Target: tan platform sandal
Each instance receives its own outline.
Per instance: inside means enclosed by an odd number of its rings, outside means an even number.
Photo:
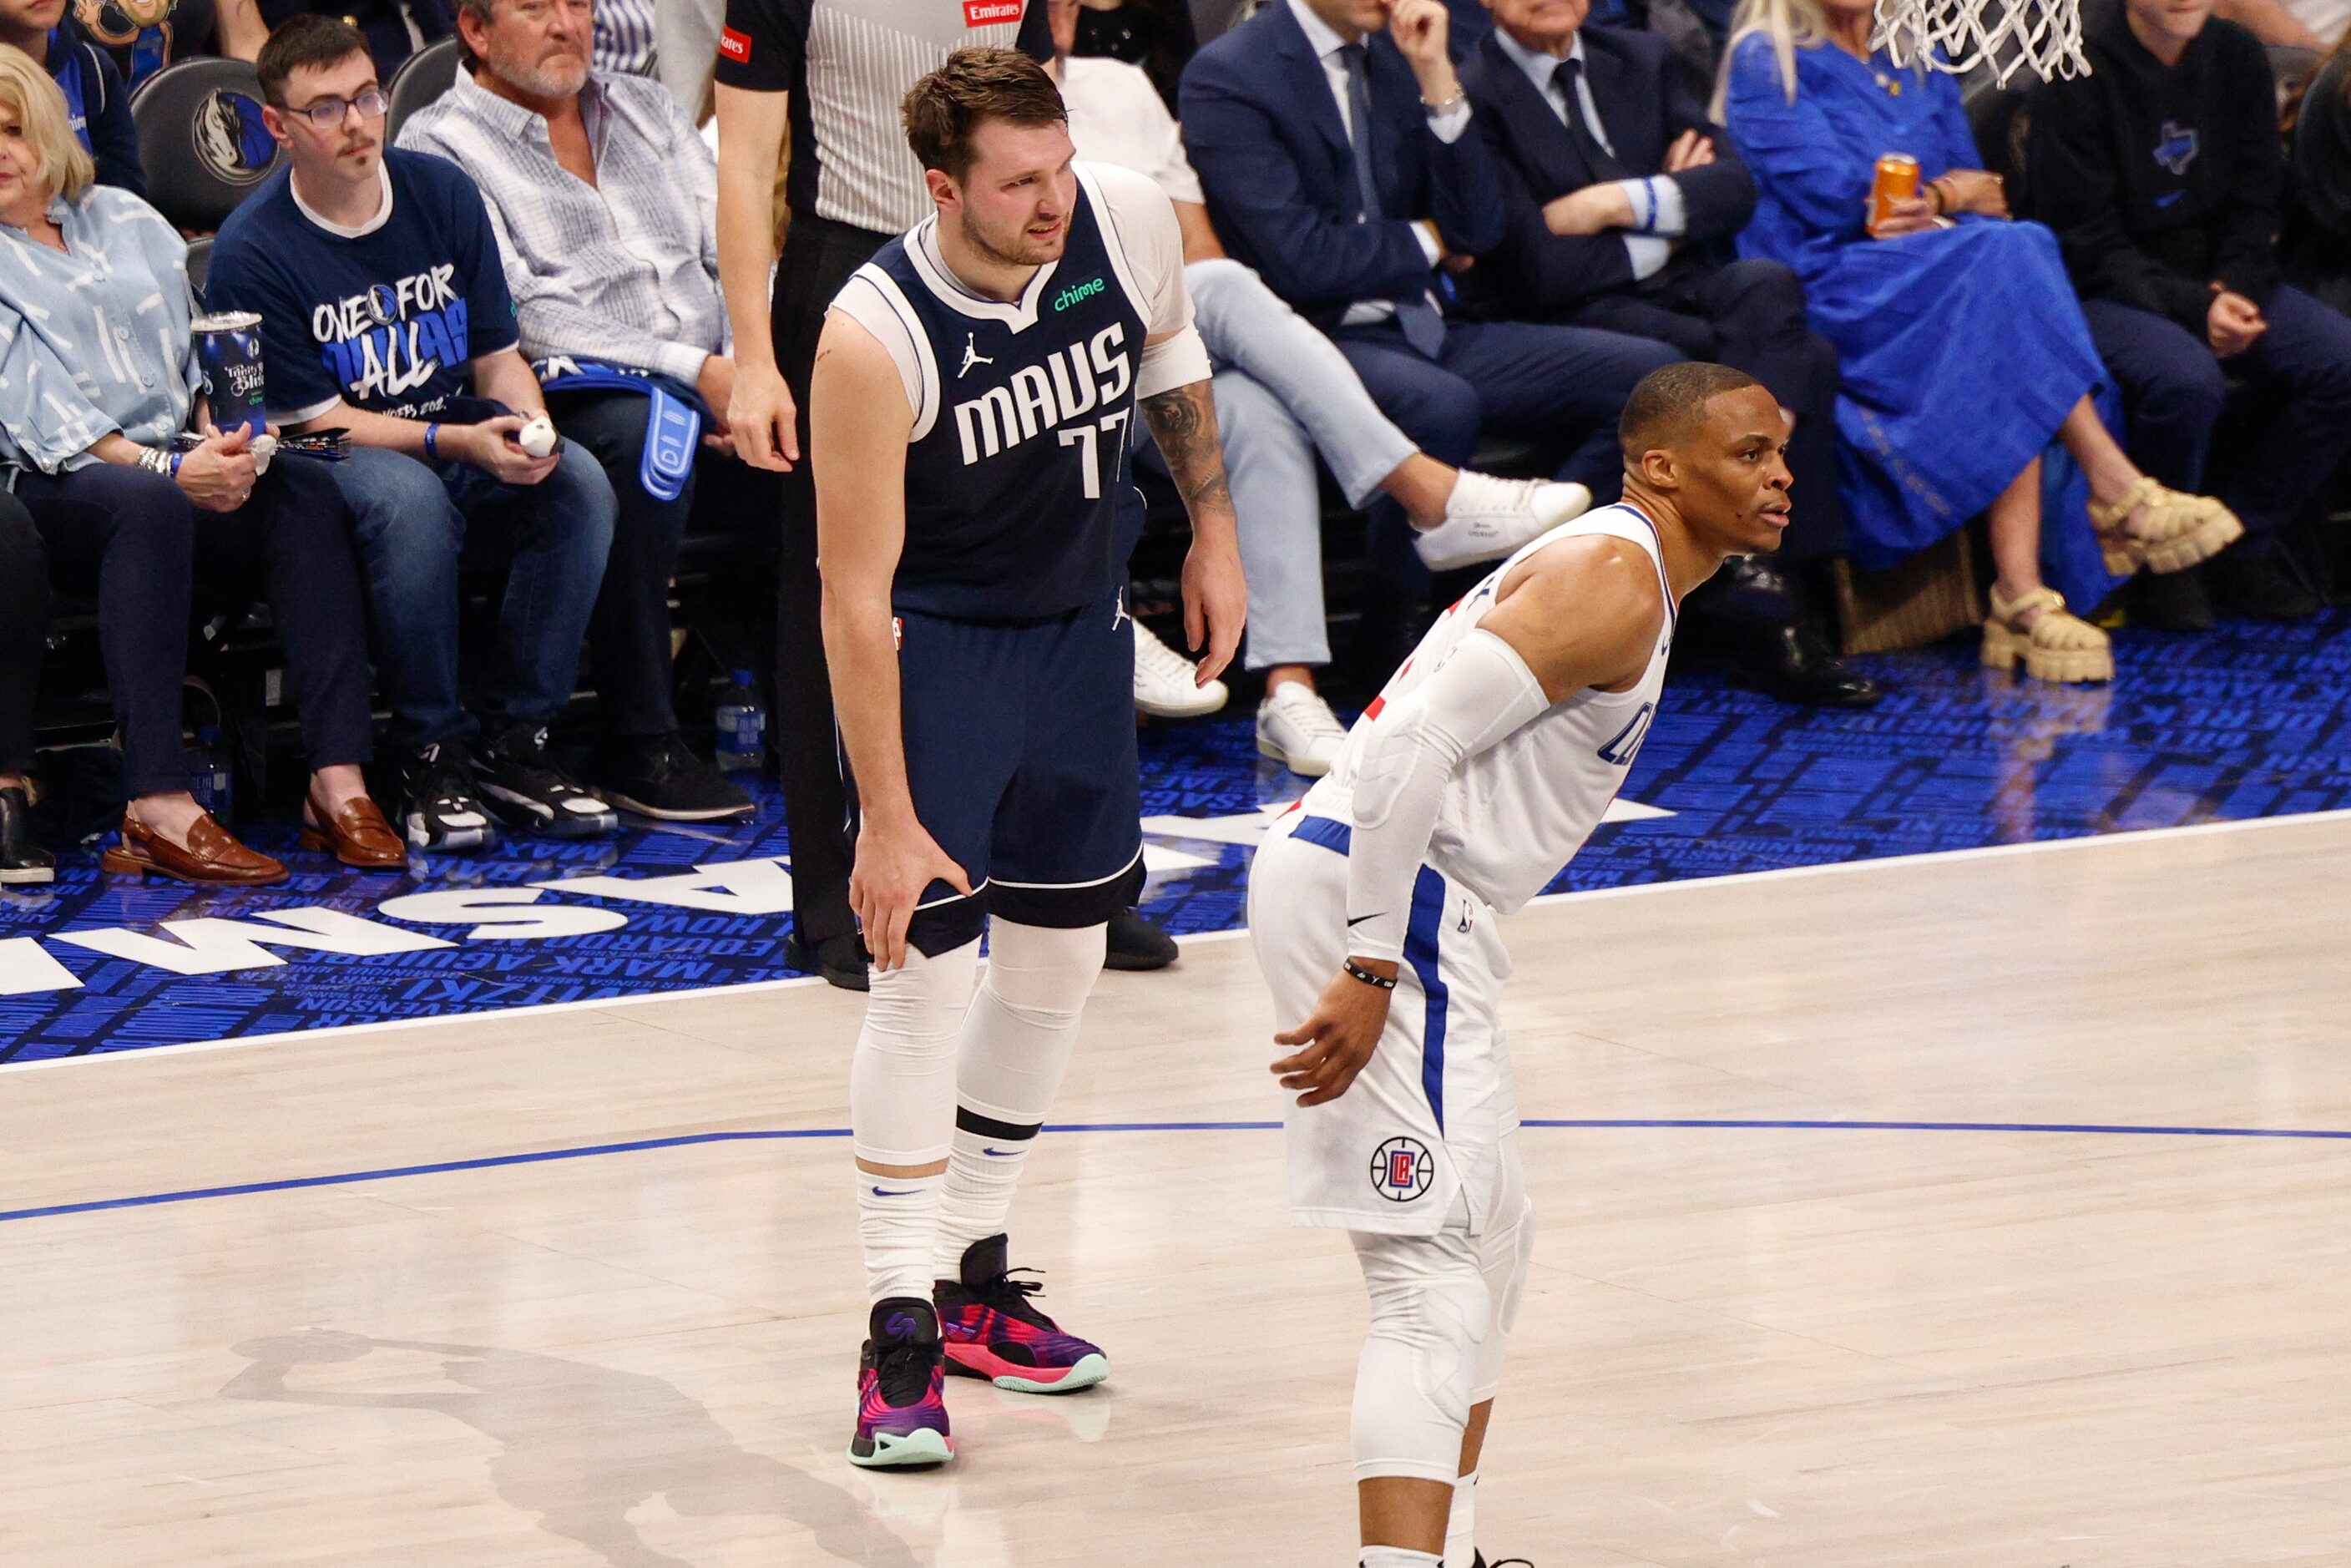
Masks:
[[[2027,677],[2051,683],[2111,682],[2115,674],[2111,643],[2104,631],[2067,612],[2063,596],[2045,586],[2006,603],[1997,584],[1990,592],[1991,615],[1985,623],[1980,663],[1988,668],[2011,672],[2021,664]],[[2023,616],[2037,609],[2040,612],[2026,628]]]
[[[2242,523],[2218,499],[2175,491],[2143,474],[2120,500],[2109,507],[2092,501],[2087,510],[2099,541],[2107,571],[2116,575],[2129,575],[2143,568],[2156,574],[2172,573],[2206,561],[2243,536]],[[2147,510],[2134,528],[2132,514],[2144,505]]]

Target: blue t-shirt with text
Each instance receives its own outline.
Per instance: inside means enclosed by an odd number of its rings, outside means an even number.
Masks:
[[[469,361],[517,344],[518,331],[495,234],[477,188],[458,166],[429,154],[386,149],[392,202],[388,216],[367,233],[348,236],[320,226],[298,205],[286,168],[231,215],[217,236],[204,294],[208,309],[249,311],[261,315],[266,401],[273,418],[296,423],[319,416],[339,399],[354,407],[397,417],[427,418],[470,392]]]

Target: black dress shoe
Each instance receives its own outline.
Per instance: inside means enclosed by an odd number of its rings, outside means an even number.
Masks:
[[[2142,629],[2183,632],[2207,632],[2216,627],[2216,617],[2212,600],[2199,570],[2191,570],[2162,574],[2140,573],[2129,583],[2125,602],[2128,624]]]
[[[32,841],[30,827],[30,803],[28,790],[17,785],[0,789],[0,886],[41,885],[54,882],[54,854]]]
[[[852,932],[820,940],[812,946],[803,944],[795,934],[785,936],[784,957],[788,967],[802,972],[819,975],[835,988],[863,993],[869,989],[869,956],[860,935]]]
[[[1144,917],[1133,907],[1113,914],[1108,924],[1106,968],[1125,971],[1149,971],[1165,968],[1176,962],[1180,950],[1175,939]]]
[[[1882,688],[1847,665],[1836,655],[1807,609],[1798,585],[1787,574],[1761,560],[1735,557],[1686,600],[1679,621],[1695,653],[1719,655],[1736,683],[1800,706],[1853,709],[1874,706],[1882,696]]]
[[[2307,584],[2284,551],[2273,540],[2248,538],[2214,558],[2206,570],[2211,574],[2212,587],[2221,606],[2231,613],[2251,618],[2277,621],[2294,621],[2316,614],[2325,605],[2318,593]]]
[[[614,737],[598,748],[590,776],[604,798],[618,808],[656,820],[680,821],[735,821],[753,814],[753,802],[748,795],[686,746],[675,731],[651,737]]]
[[[1728,671],[1735,682],[1794,705],[1826,708],[1856,709],[1871,707],[1883,697],[1882,687],[1844,663],[1829,647],[1823,636],[1806,623],[1782,624],[1765,632],[1759,628],[1750,633],[1732,653]]]

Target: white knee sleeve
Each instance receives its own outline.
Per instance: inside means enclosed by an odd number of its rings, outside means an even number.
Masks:
[[[975,987],[978,945],[976,941],[932,957],[911,949],[903,969],[873,970],[866,1011],[852,1059],[850,1084],[851,1114],[855,1156],[872,1165],[921,1166],[948,1155],[955,1114],[957,1049]]]
[[[1481,1271],[1494,1307],[1491,1329],[1480,1345],[1471,1398],[1472,1406],[1496,1397],[1509,1337],[1515,1325],[1530,1267],[1534,1239],[1533,1207],[1524,1189],[1523,1174],[1514,1139],[1505,1141],[1501,1153],[1501,1170],[1493,1210],[1485,1231],[1478,1238]]]
[[[1060,929],[1024,925],[998,919],[992,921],[987,972],[959,1044],[956,1084],[961,1107],[996,1121],[1027,1124],[1043,1120],[1072,1050],[1080,1015],[1103,967],[1107,926]]]
[[[992,923],[987,971],[962,1030],[955,1076],[956,1111],[952,1150],[939,1214],[935,1262],[938,1278],[956,1278],[969,1245],[1006,1230],[1013,1194],[1072,1052],[1081,1010],[1102,968],[1106,950],[1106,926],[1048,929],[997,919]]]
[[[1451,1229],[1428,1237],[1353,1236],[1372,1300],[1372,1322],[1359,1365],[1353,1408],[1352,1437],[1357,1480],[1394,1476],[1452,1483],[1458,1477],[1463,1435],[1471,1406],[1482,1346],[1493,1329],[1495,1303],[1483,1273],[1478,1238]]]

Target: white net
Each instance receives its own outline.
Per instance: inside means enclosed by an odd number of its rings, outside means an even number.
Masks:
[[[1907,65],[1922,60],[1935,68],[1962,75],[1986,70],[2001,87],[2027,68],[2043,79],[2078,77],[2089,71],[2082,48],[2079,0],[1877,0],[1877,39],[1897,63]]]

